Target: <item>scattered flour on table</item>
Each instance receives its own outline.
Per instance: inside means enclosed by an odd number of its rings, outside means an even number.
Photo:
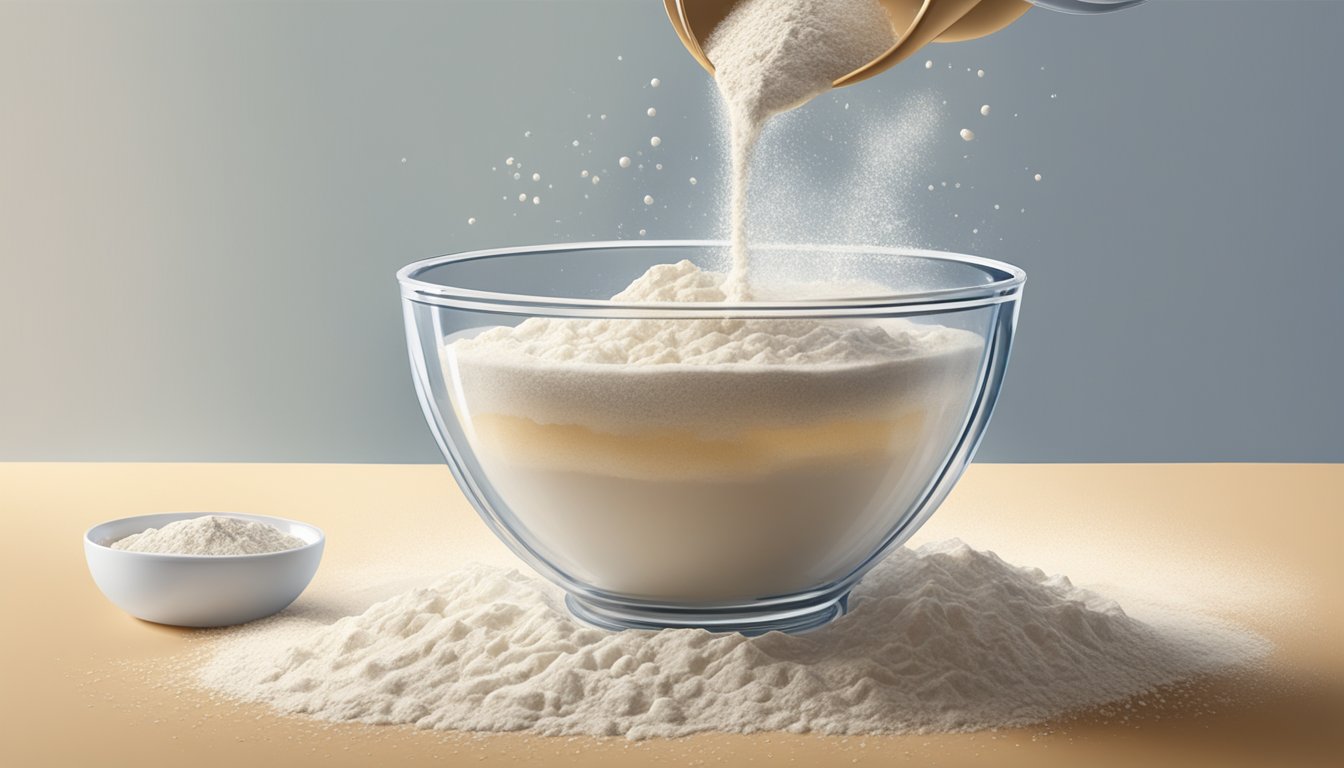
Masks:
[[[322,719],[452,730],[667,737],[706,731],[858,733],[956,731],[1026,725],[1128,697],[1214,670],[1254,662],[1269,650],[1260,637],[1207,619],[1159,627],[1134,620],[1112,602],[1073,587],[1067,579],[1009,565],[993,554],[953,541],[897,551],[869,574],[852,595],[849,614],[815,632],[799,635],[768,634],[752,638],[690,630],[608,632],[579,624],[564,611],[557,588],[513,571],[478,565],[462,568],[431,586],[406,592],[329,625],[283,618],[228,633],[197,672],[202,685],[224,695]]]
[[[797,107],[830,89],[833,82],[879,57],[895,43],[895,34],[879,0],[742,0],[713,31],[705,43],[705,53],[714,66],[716,84],[727,108],[730,124],[732,249],[734,264],[728,283],[728,297],[737,300],[751,297],[747,281],[747,187],[752,154],[764,126],[771,117]]]
[[[146,553],[221,556],[265,554],[304,547],[307,543],[268,524],[228,516],[208,515],[174,522],[157,529],[153,528],[123,538],[111,544],[111,548]]]

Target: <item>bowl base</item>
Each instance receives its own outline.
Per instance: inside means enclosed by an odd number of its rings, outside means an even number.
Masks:
[[[713,632],[743,634],[751,637],[773,631],[800,633],[820,628],[846,613],[849,594],[845,592],[837,597],[802,607],[766,606],[759,610],[709,611],[701,613],[682,609],[637,607],[595,602],[566,593],[565,602],[572,615],[582,622],[604,629],[618,631],[628,629],[651,630],[683,628],[698,628]]]

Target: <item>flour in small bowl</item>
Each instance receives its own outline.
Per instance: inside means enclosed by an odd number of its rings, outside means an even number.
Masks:
[[[231,556],[265,554],[295,549],[305,546],[307,542],[288,534],[269,524],[224,515],[208,515],[174,522],[120,539],[110,545],[112,549],[149,553],[206,556]]]

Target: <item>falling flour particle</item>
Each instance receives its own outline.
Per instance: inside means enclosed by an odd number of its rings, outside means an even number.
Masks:
[[[1116,702],[1208,672],[1255,662],[1270,650],[1262,638],[1222,623],[1173,612],[1154,625],[1131,618],[1115,603],[1072,586],[1067,579],[1008,564],[993,554],[953,541],[893,552],[853,590],[847,616],[802,636],[771,633],[752,638],[689,629],[609,632],[579,624],[568,615],[555,588],[539,579],[484,565],[465,566],[430,586],[394,596],[330,625],[286,617],[227,632],[195,672],[200,685],[227,696],[321,719],[461,731],[522,731],[550,735],[671,737],[700,732],[907,733],[1018,727]]]
[[[514,165],[515,161],[515,157],[508,157],[505,162],[506,166],[510,166]]]
[[[657,136],[650,137],[650,146],[655,147],[660,146],[662,142],[661,138]]]
[[[715,67],[715,81],[728,111],[731,164],[730,216],[732,267],[729,284],[730,297],[737,300],[750,297],[747,275],[747,185],[752,156],[764,125],[773,116],[799,106],[830,89],[834,81],[873,61],[893,45],[895,34],[879,0],[745,0],[734,5],[727,17],[716,26],[706,42],[705,52]]]
[[[535,205],[539,205],[541,201],[539,196],[534,196],[532,199],[532,203]]]
[[[661,82],[659,78],[652,78],[650,82],[650,87],[656,88],[660,86]]]
[[[527,201],[527,197],[526,193],[520,193],[518,198],[520,202],[525,202]]]
[[[639,231],[639,235],[641,236],[645,236],[647,234],[647,230],[645,229],[640,229]]]
[[[588,178],[590,174],[588,170],[584,169],[580,172],[581,178]]]
[[[960,129],[960,137],[965,141],[971,141],[976,137],[973,131],[967,128]]]
[[[467,221],[468,225],[473,225],[476,223],[477,219],[474,217],[469,217]]]
[[[519,180],[521,179],[521,175],[518,171],[513,174],[513,179],[515,180]]]
[[[618,163],[621,168],[629,168],[631,164],[631,158],[627,156],[623,156],[619,158]]]
[[[1034,175],[1034,180],[1038,182],[1042,181],[1042,175],[1038,173]]]
[[[698,184],[698,181],[696,177],[690,177],[689,180],[689,184],[694,185]]]
[[[978,69],[980,70],[977,70],[976,74],[978,78],[983,78],[985,75],[985,71],[982,69]]]
[[[648,117],[655,117],[657,113],[655,107],[649,107],[646,113]]]
[[[532,175],[532,180],[535,182],[539,182],[541,179],[541,175],[538,173],[534,172]]]
[[[926,60],[926,61],[924,65],[925,69],[932,69],[933,65],[934,65],[932,60]]]
[[[153,528],[119,539],[110,545],[112,549],[146,553],[210,556],[232,556],[265,554],[305,547],[307,542],[288,534],[269,524],[222,515],[207,515],[169,523],[158,529]]]
[[[979,111],[982,116],[988,116],[991,111],[991,106],[986,104],[981,107]]]
[[[654,198],[650,195],[644,195],[643,201],[645,205],[652,205],[654,202]]]
[[[594,174],[591,178],[591,182],[594,186],[595,185],[599,184],[600,180],[600,177]]]

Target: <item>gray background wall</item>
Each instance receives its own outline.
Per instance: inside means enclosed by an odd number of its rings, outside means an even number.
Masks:
[[[393,270],[423,256],[478,247],[588,238],[718,236],[723,154],[710,83],[677,42],[657,2],[441,2],[236,2],[0,3],[0,460],[437,461],[408,377]],[[1007,389],[979,458],[998,461],[1344,460],[1341,216],[1344,4],[1331,2],[1154,2],[1137,10],[1092,20],[1033,11],[1009,29],[981,41],[938,47],[873,82],[836,92],[783,122],[768,138],[758,236],[918,244],[980,253],[1021,264],[1031,276]],[[539,185],[495,171],[510,154],[544,177]],[[643,148],[645,169],[620,172],[615,158]],[[544,198],[539,206],[517,204],[519,188]],[[597,188],[578,177],[584,167],[605,176]],[[956,138],[961,126],[977,130],[974,143]]]

